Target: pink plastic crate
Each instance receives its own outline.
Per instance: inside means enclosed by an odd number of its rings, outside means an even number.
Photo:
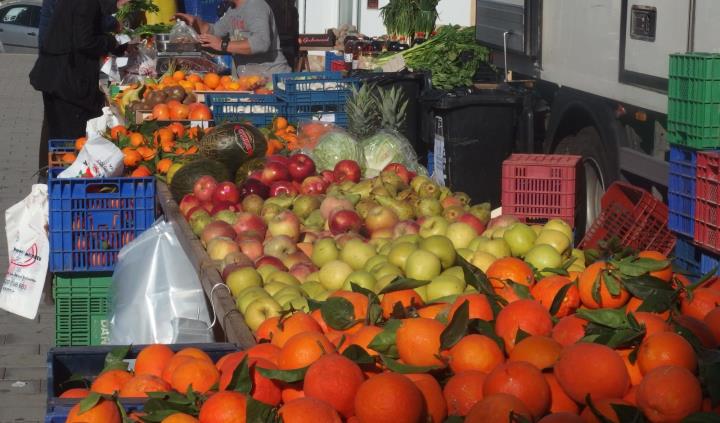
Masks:
[[[720,153],[712,152],[698,152],[697,157],[696,192],[694,237],[697,244],[716,252],[720,252]]]
[[[587,231],[581,243],[579,248],[598,248],[600,241],[607,241],[614,237],[618,239],[622,245],[631,247],[637,250],[655,250],[667,255],[671,253],[675,244],[675,237],[667,227],[668,219],[668,211],[667,206],[647,192],[630,184],[615,181],[608,189],[601,200],[602,211],[599,217]]]
[[[574,227],[576,203],[576,176],[578,172],[581,157],[574,155],[514,154],[503,162],[502,187],[502,194],[501,198],[503,213],[514,216],[526,223],[543,223],[554,218],[559,218],[567,222],[570,226]]]

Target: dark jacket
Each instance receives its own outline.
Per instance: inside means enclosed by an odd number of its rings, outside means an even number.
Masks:
[[[58,0],[43,0],[40,15],[38,33],[38,39],[39,47],[44,42],[47,29],[50,23],[55,6]],[[117,10],[117,8],[115,0],[102,0],[101,7],[103,14],[103,21],[102,26],[104,32],[111,32],[115,30],[118,24],[117,20],[112,16]]]
[[[45,93],[52,94],[66,101],[94,111],[102,101],[102,95],[99,89],[99,79],[100,59],[118,47],[113,36],[102,31],[102,14],[99,0],[57,0],[44,42],[40,46],[39,56],[33,69],[30,74],[30,81],[34,88]]]

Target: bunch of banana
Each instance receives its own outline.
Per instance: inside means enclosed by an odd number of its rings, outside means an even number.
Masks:
[[[145,84],[141,83],[137,87],[128,89],[122,92],[122,97],[120,97],[118,102],[120,109],[120,111],[124,116],[125,114],[126,107],[134,102],[140,101],[143,92],[145,88]]]

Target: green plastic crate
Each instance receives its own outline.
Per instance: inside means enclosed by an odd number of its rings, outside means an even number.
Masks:
[[[680,131],[674,131],[668,130],[667,134],[667,138],[670,143],[693,149],[701,150],[706,149],[720,149],[720,137],[716,136],[708,137],[697,136]]]
[[[670,65],[669,74],[670,78],[676,77],[680,77],[710,80],[720,80],[720,54],[708,53],[691,53],[687,54],[674,54],[670,55]]]
[[[670,99],[668,102],[668,120],[693,126],[712,127],[720,127],[720,103],[701,103],[690,101]]]
[[[682,100],[703,103],[720,103],[720,80],[709,80],[681,77],[673,77],[669,78],[668,96],[670,100]]]
[[[54,281],[53,293],[55,301],[56,319],[55,342],[56,346],[80,346],[101,345],[109,343],[109,324],[108,315],[110,303],[109,299],[112,275],[105,273],[98,274],[56,275]]]

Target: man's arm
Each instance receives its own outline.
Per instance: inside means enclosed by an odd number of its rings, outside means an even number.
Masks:
[[[75,49],[87,55],[95,57],[100,57],[107,54],[111,51],[116,48],[117,44],[115,38],[108,34],[94,34],[93,29],[92,20],[99,16],[100,10],[98,3],[88,0],[75,0],[78,6],[75,8],[76,18],[74,20],[72,29],[75,45]]]
[[[261,8],[257,10],[248,10],[245,21],[247,32],[250,34],[247,39],[227,42],[227,52],[231,54],[246,55],[252,55],[267,52],[271,46],[271,25],[270,16],[266,13],[267,9]],[[203,47],[211,48],[218,51],[222,51],[222,38],[216,35],[211,34],[202,34],[200,37]],[[221,31],[217,27],[214,34],[221,34],[230,32],[230,28],[226,31]]]

